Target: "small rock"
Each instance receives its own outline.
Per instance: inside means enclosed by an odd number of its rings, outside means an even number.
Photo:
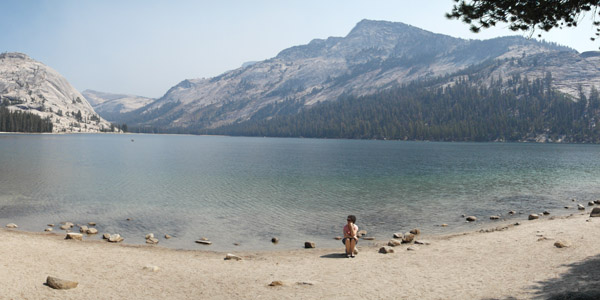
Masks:
[[[594,207],[591,212],[590,215],[590,217],[600,217],[600,207]]]
[[[154,234],[152,233],[150,233],[146,235],[145,238],[146,239],[154,238]]]
[[[411,234],[418,235],[420,234],[420,230],[416,228],[413,229],[409,231]]]
[[[145,270],[147,270],[152,272],[156,272],[160,270],[160,268],[158,266],[148,265],[143,268]]]
[[[548,238],[546,237],[541,237],[540,238],[539,237],[537,241],[539,242],[540,241],[548,240]]]
[[[478,219],[474,216],[470,216],[466,217],[466,220],[469,222],[473,222],[477,220]]]
[[[537,214],[530,214],[528,218],[530,220],[532,220],[539,219],[539,215]]]
[[[571,246],[569,242],[565,241],[558,241],[554,243],[554,246],[558,248],[566,248]]]
[[[51,224],[47,224],[47,226],[52,227],[54,227],[54,224],[50,223]]]
[[[194,242],[201,244],[207,245],[211,245],[213,243],[207,240],[205,240],[199,239],[201,240],[197,240]]]
[[[518,226],[522,224],[519,222],[517,222],[513,225]]]
[[[409,246],[407,249],[407,251],[416,251],[417,249],[417,248],[413,246]]]
[[[125,239],[118,234],[113,234],[109,236],[108,241],[113,243],[117,243],[122,241]]]
[[[570,206],[564,206],[565,209],[570,209]]]
[[[5,226],[8,228],[18,228],[18,227],[17,225],[13,223],[10,223]]]
[[[306,285],[311,286],[315,284],[311,282],[306,282],[302,281],[304,282],[296,282],[297,285]]]
[[[61,230],[67,230],[71,228],[71,226],[69,225],[64,224],[59,227]]]
[[[282,281],[276,280],[274,281],[273,281],[268,285],[271,286],[282,286],[284,285]]]
[[[110,238],[110,234],[108,233],[104,233],[102,238],[105,239],[109,239]]]
[[[402,243],[409,243],[413,241],[415,236],[414,234],[410,233],[405,233],[403,238],[402,239]]]
[[[88,222],[88,225],[91,226],[96,226],[96,222]]]
[[[70,228],[74,227],[74,224],[71,222],[61,222],[62,225],[65,225],[70,227]]]
[[[393,236],[393,238],[400,238],[400,240],[403,236],[403,233],[394,233]]]
[[[414,244],[415,242],[415,244],[424,245],[430,245],[430,242],[421,240],[415,240]]]
[[[595,204],[595,202],[593,201],[589,201],[588,204],[588,206],[594,206]]]
[[[277,237],[273,237],[271,240],[271,242],[275,244],[279,242],[279,239]]]
[[[510,215],[515,215],[516,213],[516,211],[512,210],[508,212]]]
[[[600,199],[593,201],[597,204],[600,204]]]
[[[395,252],[393,248],[389,246],[384,246],[379,249],[379,253],[387,254],[389,253],[393,253]]]
[[[356,246],[353,252],[356,256],[359,252],[357,247]]]
[[[88,229],[90,229],[86,226],[80,226],[80,232],[83,233],[87,232]]]
[[[234,246],[240,246],[240,243],[234,242],[236,243],[233,243]]]
[[[550,215],[550,212],[546,211],[545,211],[541,214],[546,215]]]
[[[490,216],[491,221],[492,220],[496,220],[500,219],[500,216]]]
[[[397,246],[401,245],[402,243],[400,240],[392,239],[388,242],[388,246],[394,247]]]
[[[362,239],[367,240],[375,240],[375,237],[362,237]]]
[[[445,224],[441,224],[441,227],[448,227],[448,224],[444,223]]]
[[[208,241],[209,239],[205,237],[201,237],[200,240],[204,241]]]
[[[340,240],[343,238],[341,236],[337,236],[333,238],[336,240]]]
[[[359,230],[357,233],[357,237],[359,237],[363,236],[367,234],[367,231],[365,230]]]
[[[313,242],[308,241],[304,243],[305,247],[306,248],[316,248],[316,244]]]
[[[65,280],[58,278],[50,276],[48,276],[46,282],[46,284],[50,287],[54,289],[70,289],[75,288],[78,286],[78,282]]]
[[[243,258],[236,255],[229,253],[228,253],[224,259],[225,260],[235,260],[239,261]]]
[[[132,218],[127,218],[126,221],[132,221]]]
[[[97,234],[98,232],[99,231],[95,228],[90,228],[85,232],[88,234]]]
[[[65,239],[80,240],[80,241],[83,240],[83,235],[80,233],[67,233]]]
[[[578,206],[578,210],[585,210],[585,207],[581,204],[576,205]]]
[[[165,234],[164,237],[166,239],[170,239],[172,236],[168,234]]]
[[[49,232],[53,231],[53,228],[49,227],[44,230],[45,232]]]
[[[160,241],[156,238],[153,237],[146,239],[146,243],[149,244],[158,244],[159,242]]]

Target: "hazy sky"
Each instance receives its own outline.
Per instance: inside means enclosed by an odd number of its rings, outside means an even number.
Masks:
[[[506,35],[525,34],[511,32],[503,25],[474,34],[469,32],[467,25],[455,20],[447,20],[443,14],[451,10],[453,0],[363,0],[300,0],[213,1],[105,0],[3,0],[0,4],[0,52],[23,52],[60,72],[79,90],[92,89],[107,92],[133,94],[159,98],[172,86],[187,78],[212,77],[240,66],[243,62],[269,59],[285,48],[310,42],[313,38],[326,38],[330,36],[344,36],[362,19],[382,20],[404,22],[430,31],[468,39],[485,39]],[[543,39],[572,47],[579,51],[598,50],[600,43],[589,41],[594,31],[589,20],[575,29],[563,30],[554,29],[549,33],[543,33]]]

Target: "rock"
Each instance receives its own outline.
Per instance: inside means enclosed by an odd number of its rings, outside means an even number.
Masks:
[[[420,234],[420,230],[416,228],[413,229],[409,231],[411,234],[418,235]]]
[[[469,222],[473,222],[477,220],[478,219],[474,216],[470,216],[466,217],[466,220]]]
[[[142,269],[147,270],[152,272],[156,272],[160,270],[161,269],[157,266],[149,265],[147,265]]]
[[[424,245],[430,245],[430,242],[422,240],[415,240],[414,244],[415,242],[415,244]]]
[[[375,237],[362,237],[362,239],[367,240],[375,240]]]
[[[545,211],[541,214],[546,215],[550,215],[550,212],[546,211]]]
[[[146,235],[145,238],[146,239],[154,238],[154,234],[152,233],[150,233]]]
[[[10,223],[5,226],[8,228],[18,228],[18,227],[17,225],[13,223]]]
[[[518,226],[522,224],[519,222],[517,222],[513,225]]]
[[[113,234],[109,236],[108,241],[113,243],[117,243],[122,241],[125,239],[118,234]]]
[[[416,251],[417,249],[417,248],[413,246],[409,246],[407,249],[407,251]]]
[[[441,224],[441,227],[448,227],[448,224],[444,223],[445,224]]]
[[[199,239],[201,240],[197,240],[194,242],[201,244],[207,245],[211,245],[213,243],[207,240],[205,240]]]
[[[200,240],[204,241],[208,241],[209,239],[205,237],[201,237]]]
[[[578,206],[577,204],[578,210],[585,210],[585,208],[582,204],[578,204]]]
[[[564,206],[565,209],[570,209],[570,206]]]
[[[367,234],[367,231],[365,230],[359,230],[357,233],[357,237],[359,237],[363,236]]]
[[[234,242],[236,243],[233,243],[234,246],[240,246],[240,243]]]
[[[537,214],[530,214],[528,218],[530,220],[532,220],[539,219],[539,215]]]
[[[168,234],[165,234],[164,237],[166,239],[170,239],[172,236]]]
[[[126,221],[132,221],[134,219],[130,218],[127,218]]]
[[[554,242],[554,246],[558,248],[566,248],[571,246],[571,244],[567,241],[559,241],[561,240]]]
[[[242,258],[236,255],[229,253],[228,253],[224,259],[225,260],[235,260],[239,261],[243,259]]]
[[[510,215],[515,215],[516,213],[516,211],[512,210],[508,212]]]
[[[402,243],[409,243],[413,241],[415,236],[414,234],[410,233],[405,233],[403,238],[402,239]]]
[[[284,285],[282,281],[276,280],[274,281],[273,281],[268,285],[271,286],[282,286]]]
[[[590,217],[600,217],[600,207],[594,207],[591,212],[590,215]]]
[[[110,238],[110,234],[108,233],[104,233],[102,238],[105,239],[109,239]]]
[[[490,216],[491,221],[492,220],[496,220],[500,219],[500,216]]]
[[[388,246],[394,247],[397,246],[401,245],[402,243],[400,240],[392,239],[388,242]]]
[[[88,229],[90,229],[86,226],[80,226],[80,232],[83,233],[87,232]]]
[[[88,222],[88,225],[91,226],[96,226],[96,222]]]
[[[316,248],[316,244],[313,242],[308,241],[304,243],[305,247],[306,248]]]
[[[65,239],[80,240],[80,241],[83,240],[83,235],[80,233],[67,233]]]
[[[273,237],[271,240],[271,242],[276,244],[277,242],[278,244],[279,240],[277,237]]]
[[[600,204],[600,199],[593,201],[597,204]]]
[[[52,227],[54,227],[54,224],[50,223],[51,224],[47,224],[47,226]]]
[[[70,227],[70,228],[74,227],[74,224],[71,222],[61,222],[61,225],[65,225]]]
[[[356,256],[359,252],[357,247],[356,246],[353,252]]]
[[[393,236],[393,238],[397,238],[401,239],[403,237],[403,233],[394,233]]]
[[[46,284],[50,287],[54,289],[70,289],[75,288],[78,286],[78,282],[66,280],[50,276],[48,276],[46,282]]]
[[[71,228],[71,226],[69,225],[64,224],[59,227],[61,230],[67,230]]]
[[[595,202],[593,201],[589,201],[588,204],[588,206],[594,206],[595,204]]]
[[[53,228],[49,227],[44,230],[45,232],[49,232],[53,231]]]
[[[337,236],[333,238],[336,240],[340,240],[343,238],[341,236]]]
[[[389,253],[393,253],[395,252],[393,248],[389,246],[384,246],[379,249],[379,253],[387,254]]]
[[[146,239],[146,243],[149,244],[158,244],[159,242],[160,241],[156,238],[153,237]]]
[[[303,282],[296,282],[297,285],[306,285],[311,286],[315,284],[311,282],[301,281]]]
[[[90,228],[85,232],[88,234],[97,234],[98,232],[99,231],[95,228]]]

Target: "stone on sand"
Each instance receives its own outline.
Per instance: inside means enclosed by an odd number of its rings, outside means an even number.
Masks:
[[[113,243],[117,243],[122,241],[125,239],[118,234],[113,234],[109,236],[108,241]]]
[[[496,220],[500,219],[500,216],[493,215],[495,216],[490,216],[490,220]]]
[[[388,242],[388,246],[394,247],[397,246],[401,245],[402,243],[400,240],[392,239]]]
[[[393,238],[397,238],[396,239],[398,238],[401,239],[403,237],[403,233],[394,233],[393,236]]]
[[[276,280],[274,281],[273,281],[268,285],[271,286],[282,286],[284,285],[282,281]]]
[[[359,230],[357,233],[357,237],[359,237],[363,236],[367,234],[367,231],[365,230]]]
[[[316,248],[316,244],[315,243],[310,241],[307,241],[304,244],[306,249],[307,248]]]
[[[558,248],[566,248],[571,246],[571,245],[568,241],[564,241],[561,240],[554,242],[554,246]]]
[[[387,254],[389,253],[393,253],[395,252],[393,248],[389,246],[384,246],[379,249],[379,253]]]
[[[420,230],[418,228],[414,228],[408,232],[412,233],[410,234],[418,235],[420,234]]]
[[[211,245],[213,243],[207,240],[205,240],[199,239],[201,240],[197,240],[194,242],[201,244],[207,245]]]
[[[600,207],[594,207],[591,212],[590,215],[590,217],[600,217]]]
[[[49,232],[53,231],[53,228],[49,227],[44,230],[45,232]]]
[[[581,204],[576,205],[578,206],[578,210],[585,210],[585,207]]]
[[[165,234],[164,237],[166,239],[170,239],[172,236],[168,234]]]
[[[229,253],[228,253],[224,259],[225,260],[235,260],[239,261],[242,260],[242,257]]]
[[[528,220],[532,220],[539,219],[539,215],[537,214],[530,214],[528,218]]]
[[[405,233],[402,239],[402,243],[409,243],[413,241],[415,236],[414,234],[408,232],[406,233]]]
[[[18,228],[18,227],[17,225],[13,223],[10,223],[5,226],[8,228]]]
[[[415,242],[413,243],[420,245],[430,245],[430,242],[429,241],[419,240],[415,240]]]
[[[594,206],[595,204],[595,202],[593,201],[589,201],[588,204],[588,206]]]
[[[156,238],[153,237],[146,239],[146,243],[149,244],[158,244],[159,242],[160,241]]]
[[[105,239],[109,239],[110,238],[110,234],[108,233],[104,233],[102,238]]]
[[[74,233],[70,232],[69,234],[68,232],[65,238],[66,239],[79,240],[79,241],[83,240],[83,235],[80,233]]]
[[[151,265],[147,265],[142,269],[147,270],[152,272],[156,272],[160,270],[161,269],[157,266]]]
[[[46,282],[46,284],[50,287],[54,289],[70,289],[75,288],[78,286],[78,282],[61,279],[56,277],[48,276]]]

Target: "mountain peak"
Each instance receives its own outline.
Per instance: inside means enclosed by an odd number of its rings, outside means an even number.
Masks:
[[[13,59],[28,60],[32,60],[29,56],[23,53],[17,52],[5,52],[0,54],[0,59]]]

